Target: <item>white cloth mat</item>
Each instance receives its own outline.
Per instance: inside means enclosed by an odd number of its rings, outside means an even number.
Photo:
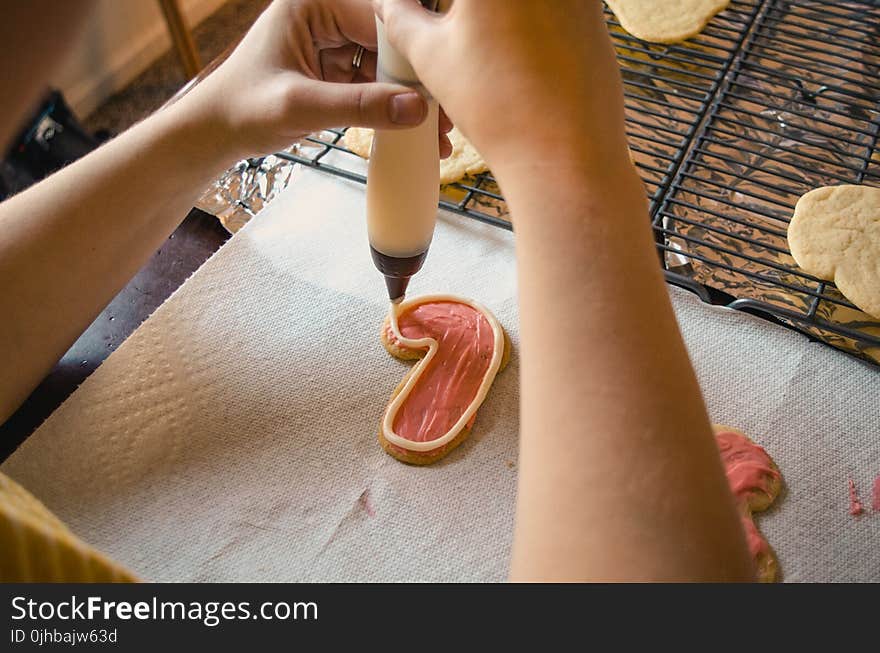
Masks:
[[[376,440],[380,414],[409,365],[392,359],[381,346],[377,333],[387,308],[383,282],[370,261],[365,232],[363,187],[301,168],[289,188],[217,253],[162,306],[1,467],[43,501],[79,535],[146,578],[159,581],[500,581],[506,577],[513,523],[517,452],[518,323],[512,234],[449,214],[442,214],[426,267],[413,281],[410,294],[449,292],[473,297],[492,309],[510,335],[515,349],[510,366],[501,373],[479,413],[471,438],[439,464],[425,468],[405,466],[383,453]],[[679,319],[700,377],[713,420],[743,429],[770,452],[782,470],[787,490],[758,524],[778,553],[785,580],[880,580],[880,513],[870,514],[870,484],[880,471],[880,375],[877,370],[758,318],[704,305],[684,290],[670,289]],[[869,512],[857,518],[848,515],[847,479],[854,479]]]

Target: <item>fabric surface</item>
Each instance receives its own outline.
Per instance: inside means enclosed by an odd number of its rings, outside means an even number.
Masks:
[[[376,440],[380,415],[409,364],[390,358],[379,341],[379,328],[387,309],[384,285],[371,263],[365,233],[363,187],[299,168],[290,187],[218,252],[160,308],[5,463],[1,469],[30,490],[78,535],[145,578],[160,581],[500,581],[506,577],[513,522],[517,459],[518,323],[512,234],[443,212],[425,268],[411,283],[410,295],[447,292],[473,297],[494,312],[512,339],[512,363],[498,376],[467,441],[440,463],[426,468],[405,466],[383,453]],[[865,499],[880,468],[880,375],[876,369],[759,318],[703,305],[686,291],[670,291],[714,421],[739,428],[767,449],[782,471],[786,488],[771,509],[755,520],[778,554],[784,581],[880,580],[880,513],[849,516],[847,482],[852,477]]]

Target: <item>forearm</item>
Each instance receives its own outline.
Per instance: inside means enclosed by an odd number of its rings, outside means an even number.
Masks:
[[[0,205],[0,316],[0,338],[5,363],[0,371],[0,421],[6,419],[87,326],[164,241],[194,203],[200,190],[236,156],[235,150],[217,138],[209,114],[189,98],[153,116],[91,154]]]
[[[608,172],[589,182],[577,169],[550,176],[541,171],[518,171],[501,180],[515,220],[520,291],[522,392],[521,397],[521,471],[512,579],[748,579],[750,570],[741,529],[725,479],[698,386],[675,321],[651,239],[643,188],[628,165],[618,174]]]

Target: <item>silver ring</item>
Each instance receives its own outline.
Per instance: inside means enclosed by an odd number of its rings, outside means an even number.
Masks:
[[[364,46],[358,45],[357,49],[354,55],[352,62],[352,68],[355,70],[359,70],[361,66],[362,60],[365,50]]]

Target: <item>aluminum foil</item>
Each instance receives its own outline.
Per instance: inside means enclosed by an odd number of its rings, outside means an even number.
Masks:
[[[218,218],[222,225],[231,233],[235,233],[286,187],[290,179],[294,164],[291,160],[274,155],[263,157],[246,159],[238,162],[210,185],[196,203],[196,207]],[[297,150],[295,145],[284,151],[288,153]]]

